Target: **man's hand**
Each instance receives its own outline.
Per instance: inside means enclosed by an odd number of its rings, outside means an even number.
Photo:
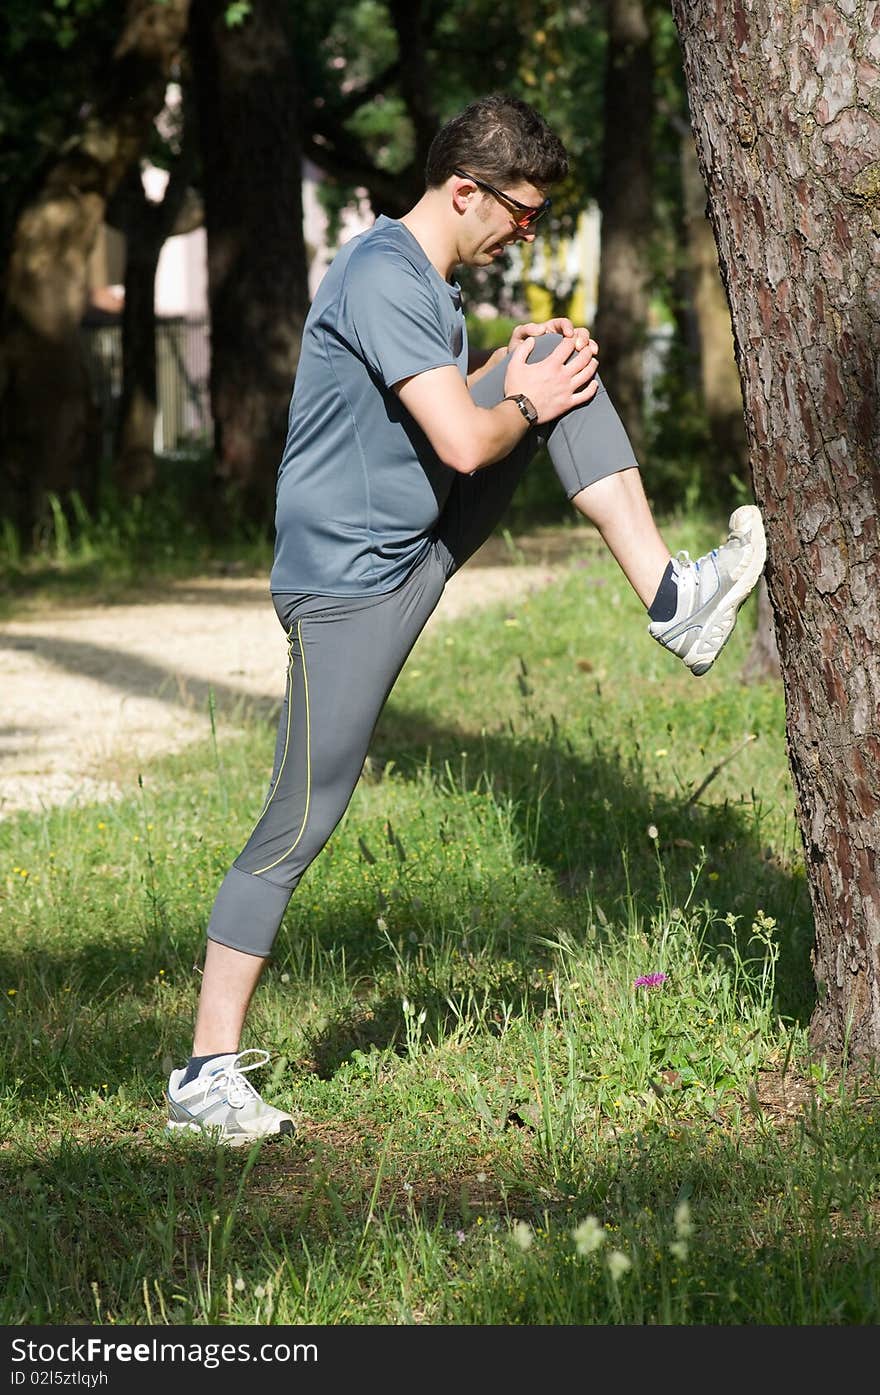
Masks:
[[[555,333],[574,340],[573,348],[580,350],[590,342],[590,333],[586,328],[574,326],[571,320],[565,317],[557,317],[544,322],[524,324],[516,326],[511,335],[507,351],[511,353],[527,338],[534,338],[546,333]]]
[[[563,337],[550,354],[532,364],[527,361],[536,341],[530,335],[521,339],[510,358],[504,381],[504,395],[524,393],[536,408],[539,424],[552,420],[595,397],[599,385],[595,378],[598,366],[596,357],[597,345],[586,335],[586,331],[579,331],[587,339],[582,348],[576,349],[576,335]]]
[[[471,351],[467,381],[469,387],[473,386],[477,381],[511,354],[526,340],[548,333],[555,333],[573,341],[572,349],[579,351],[592,343],[594,355],[599,351],[587,328],[574,326],[571,320],[566,317],[557,317],[540,323],[534,322],[518,325],[513,330],[508,344],[492,351],[476,349]]]

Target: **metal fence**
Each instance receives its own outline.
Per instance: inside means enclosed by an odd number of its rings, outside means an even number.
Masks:
[[[202,447],[212,440],[213,427],[210,410],[209,378],[210,370],[210,335],[208,319],[165,318],[156,322],[157,411],[154,432],[154,449],[160,454]],[[120,323],[84,325],[82,333],[95,399],[101,415],[103,448],[106,455],[112,454],[122,392],[122,332]]]
[[[159,454],[203,448],[213,442],[213,425],[210,409],[210,328],[208,319],[193,320],[180,317],[156,320],[157,410],[154,432],[154,449]],[[104,456],[112,455],[122,390],[122,346],[121,323],[85,325],[82,330],[95,399],[101,415]],[[670,327],[649,334],[645,354],[645,405],[654,406],[655,383],[665,364],[672,332]]]

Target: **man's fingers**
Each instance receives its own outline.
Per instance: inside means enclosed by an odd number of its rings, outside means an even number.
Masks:
[[[568,366],[573,371],[573,376],[577,376],[582,372],[587,371],[592,374],[596,372],[598,367],[598,360],[589,350],[585,350],[570,359]]]
[[[589,382],[580,390],[573,393],[568,405],[564,410],[567,412],[582,406],[592,400],[595,396],[599,389],[599,383],[596,378]]]
[[[566,348],[565,362],[571,371],[576,372],[584,365],[595,361],[597,347],[592,341],[588,341],[581,349],[572,351],[570,343],[563,340],[561,347]]]
[[[580,382],[572,383],[571,388],[575,402],[583,401],[587,392],[591,397],[599,389],[599,383],[595,376]]]
[[[562,337],[552,353],[563,362],[574,361],[577,355],[577,347],[573,348],[571,339]]]
[[[595,359],[591,359],[590,362],[576,372],[571,379],[571,386],[573,391],[577,391],[582,385],[592,380],[597,373],[598,365]]]
[[[534,338],[530,336],[520,340],[513,351],[512,358],[517,358],[522,361],[526,360],[534,345]]]

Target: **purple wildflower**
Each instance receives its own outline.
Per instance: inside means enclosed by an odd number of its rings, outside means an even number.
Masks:
[[[661,972],[657,972],[635,978],[633,986],[637,988],[639,987],[650,988],[659,987],[666,981],[667,975]]]

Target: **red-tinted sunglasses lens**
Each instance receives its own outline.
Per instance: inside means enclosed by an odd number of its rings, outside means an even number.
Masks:
[[[548,210],[551,205],[551,201],[547,200],[539,208],[531,210],[516,219],[517,226],[522,230],[526,230],[541,218]]]

